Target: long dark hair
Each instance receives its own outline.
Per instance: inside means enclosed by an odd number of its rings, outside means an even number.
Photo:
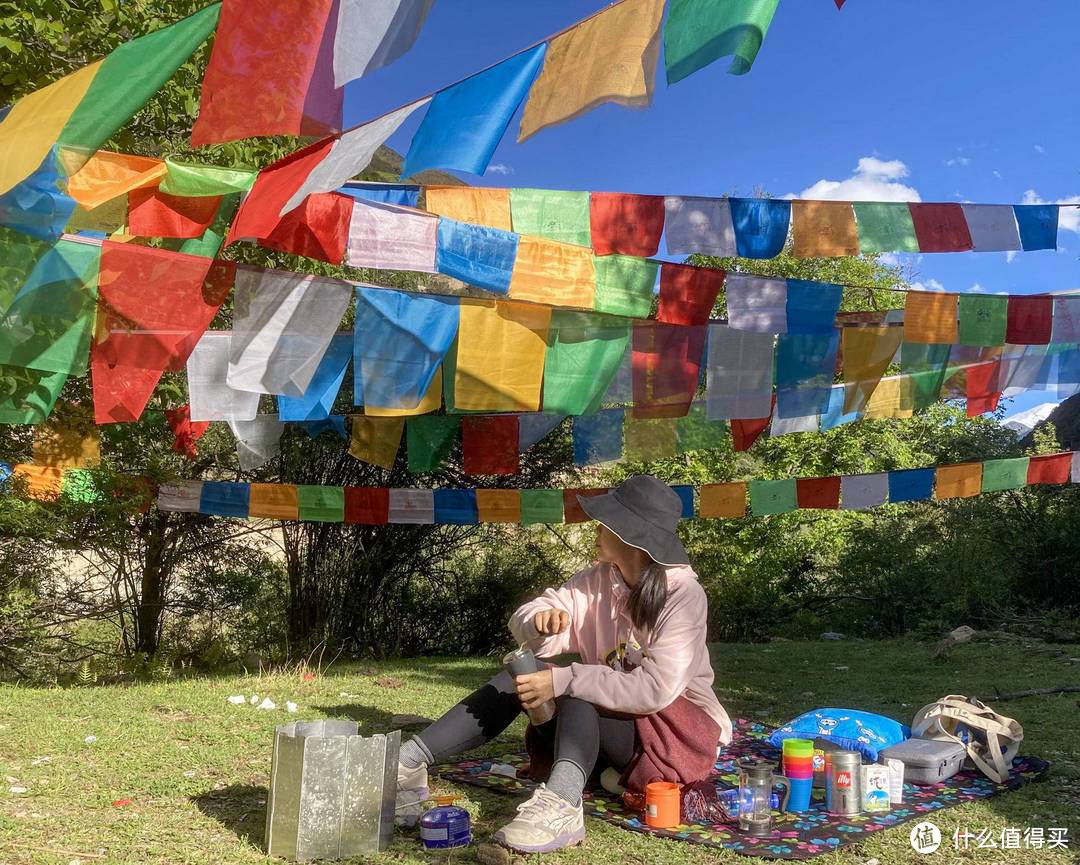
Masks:
[[[628,612],[636,630],[651,632],[655,627],[660,614],[667,602],[668,596],[666,572],[664,566],[652,561],[643,571],[637,583],[631,591],[628,603]]]

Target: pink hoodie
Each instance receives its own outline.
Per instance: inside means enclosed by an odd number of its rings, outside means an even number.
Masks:
[[[510,618],[509,628],[517,641],[528,644],[538,657],[550,657],[568,652],[579,653],[584,662],[552,668],[555,695],[568,694],[612,711],[641,715],[659,712],[682,695],[703,710],[721,727],[720,745],[731,742],[732,724],[712,689],[714,678],[706,643],[707,599],[694,571],[688,566],[667,567],[668,600],[652,633],[645,636],[643,647],[635,637],[627,606],[631,590],[613,565],[601,562],[579,572],[559,588],[546,590],[542,595],[520,607]],[[559,635],[539,635],[532,621],[537,612],[550,608],[567,612],[571,626]]]

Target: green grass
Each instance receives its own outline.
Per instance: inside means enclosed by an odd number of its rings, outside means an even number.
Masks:
[[[0,686],[0,863],[70,863],[80,852],[98,855],[81,863],[212,863],[218,865],[279,862],[260,852],[273,727],[288,720],[328,717],[355,718],[365,733],[385,731],[396,712],[436,716],[495,671],[493,659],[426,659],[335,666],[311,682],[297,675],[214,677],[127,686],[50,688]],[[929,661],[932,645],[910,641],[844,641],[714,646],[718,696],[731,714],[775,724],[815,706],[844,705],[879,711],[906,721],[921,705],[947,693],[980,694],[1075,683],[1080,679],[1079,647],[980,643],[958,647],[946,662]],[[1070,851],[974,851],[922,857],[910,850],[905,827],[881,832],[860,845],[817,858],[818,863],[963,861],[1021,863],[1072,863],[1080,846],[1080,751],[1075,694],[1028,698],[1000,704],[1000,710],[1022,722],[1027,736],[1023,751],[1054,761],[1051,778],[1015,793],[936,814],[934,818],[947,836],[956,828],[1069,827]],[[535,860],[565,863],[665,863],[748,862],[744,856],[637,835],[589,818],[585,845]],[[474,832],[482,840],[514,813],[514,798],[434,782],[435,792],[461,792],[482,808]],[[398,834],[390,850],[368,861],[410,865],[430,862],[414,834]],[[282,708],[271,712],[229,705],[225,698],[239,693],[268,695]],[[494,754],[521,746],[522,720],[485,749]],[[476,862],[474,848],[453,854],[456,863]],[[295,716],[283,711],[286,699],[300,704]],[[26,793],[9,793],[10,786],[26,787]]]

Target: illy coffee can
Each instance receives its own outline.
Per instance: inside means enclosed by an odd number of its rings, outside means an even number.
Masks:
[[[860,778],[861,756],[858,752],[844,751],[836,751],[829,755],[826,766],[827,808],[829,814],[843,816],[848,816],[860,813],[861,807],[859,776]]]
[[[534,653],[524,645],[518,649],[507,654],[503,659],[503,664],[512,676],[526,675],[540,671]],[[533,725],[540,725],[552,719],[556,713],[556,704],[552,701],[547,701],[539,706],[525,711]]]

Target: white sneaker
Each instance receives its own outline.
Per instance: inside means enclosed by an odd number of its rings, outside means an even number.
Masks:
[[[583,809],[580,803],[575,807],[548,789],[541,783],[531,798],[518,806],[516,818],[493,835],[495,841],[517,851],[527,853],[543,853],[580,843],[585,837]]]
[[[407,768],[398,763],[397,786],[395,814],[395,824],[404,827],[411,827],[416,825],[423,811],[423,803],[430,798],[427,770],[425,766],[420,766],[414,769]]]

